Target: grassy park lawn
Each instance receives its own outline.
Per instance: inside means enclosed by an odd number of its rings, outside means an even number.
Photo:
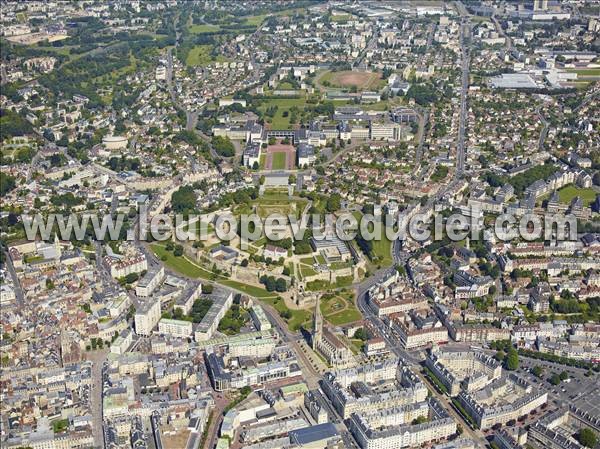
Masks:
[[[272,106],[277,106],[278,109],[273,117],[264,117],[271,125],[272,129],[286,129],[290,128],[290,123],[291,113],[289,113],[290,108],[294,106],[301,110],[305,108],[306,102],[305,98],[280,98],[276,99],[270,99],[262,103],[259,109],[263,112],[268,108]],[[288,117],[283,117],[284,111],[288,111]]]
[[[391,255],[391,242],[385,234],[385,229],[382,229],[382,239],[373,241],[373,252],[379,259],[381,265],[385,267],[392,265],[393,261]]]
[[[352,262],[348,261],[347,262],[343,262],[339,261],[341,262],[332,262],[330,265],[330,269],[333,270],[338,270],[353,267]]]
[[[345,298],[338,295],[332,297],[325,295],[321,300],[320,306],[321,312],[326,320],[332,324],[337,326],[342,325],[360,320],[362,316],[360,312],[356,308],[352,297]]]
[[[196,265],[185,256],[176,257],[161,244],[151,244],[152,250],[161,261],[165,255],[167,259],[162,262],[170,269],[191,278],[199,278],[209,280],[214,280],[220,284],[240,291],[251,296],[259,298],[273,298],[277,295],[267,291],[261,287],[246,284],[218,276],[211,272]]]
[[[568,185],[558,191],[559,198],[561,202],[569,204],[577,195],[582,199],[584,206],[588,206],[595,200],[596,196],[596,191],[591,188],[579,188],[573,185]]]
[[[174,256],[172,252],[167,251],[164,245],[160,244],[152,244],[151,248],[157,257],[162,260],[165,265],[172,270],[192,278],[213,279],[214,274],[196,265],[185,256]],[[166,257],[166,260],[162,259]]]
[[[224,280],[220,280],[219,283],[226,286],[233,288],[251,296],[256,297],[260,299],[273,298],[276,296],[274,293],[268,292],[264,289],[256,286],[246,284],[232,280],[228,279]]]
[[[358,310],[354,309],[349,309],[338,313],[327,316],[326,318],[331,324],[335,326],[339,326],[358,321],[362,319],[362,315]]]
[[[384,223],[376,223],[375,226],[381,227],[381,239],[374,238],[372,241],[373,247],[371,257],[373,259],[377,258],[377,264],[383,267],[387,267],[393,265],[393,260],[391,254],[391,246],[392,242],[389,239],[386,234],[386,229]],[[356,219],[360,222],[362,215],[359,211],[353,213]]]
[[[215,32],[220,30],[220,27],[216,25],[206,24],[197,24],[189,27],[189,32],[193,34],[197,34],[210,33]]]
[[[354,354],[357,354],[362,351],[363,348],[365,344],[365,342],[359,339],[350,339],[351,347],[351,351],[352,349]]]
[[[301,309],[299,310],[289,309],[286,305],[283,299],[276,297],[275,298],[263,299],[263,303],[264,302],[270,305],[274,308],[280,313],[288,313],[291,315],[290,318],[284,318],[288,325],[289,329],[293,331],[297,331],[301,326],[310,324],[312,318],[312,314],[309,310],[305,310]]]
[[[67,419],[59,419],[52,422],[52,426],[54,433],[60,433],[66,431],[69,426],[69,420]]]
[[[575,73],[579,76],[582,77],[600,77],[600,68],[584,68],[580,69],[567,69],[568,72]]]
[[[263,14],[259,15],[249,16],[245,19],[245,23],[248,25],[257,26],[257,27],[262,24],[266,17],[266,14]]]
[[[306,287],[306,291],[318,291],[325,290],[329,291],[333,289],[338,289],[348,287],[352,285],[353,280],[352,276],[339,276],[333,284],[326,280],[318,279],[313,281],[307,282]]]
[[[211,53],[212,49],[212,45],[199,45],[192,48],[189,52],[186,59],[186,66],[206,66],[213,62],[226,62],[229,60],[221,55],[213,57]]]
[[[265,154],[261,154],[260,158],[259,167],[262,171],[263,170],[265,166],[266,156]]]
[[[337,288],[348,287],[352,285],[353,280],[353,276],[338,276],[336,279],[335,287]]]
[[[352,19],[353,17],[352,15],[348,14],[334,14],[333,16],[332,14],[330,20],[333,22],[343,23],[348,21]]]
[[[370,103],[365,106],[366,111],[367,110],[376,111],[384,111],[390,108],[390,102],[388,101],[378,101],[380,102]]]
[[[286,168],[287,157],[287,153],[283,152],[277,152],[272,154],[273,161],[272,164],[272,169],[275,170],[282,170]]]
[[[313,276],[317,274],[317,272],[310,266],[302,264],[300,264],[300,271],[302,276],[305,277]]]

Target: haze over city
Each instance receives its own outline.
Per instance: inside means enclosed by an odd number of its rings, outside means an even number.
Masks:
[[[189,0],[0,1],[0,448],[15,449],[600,449],[600,0]]]

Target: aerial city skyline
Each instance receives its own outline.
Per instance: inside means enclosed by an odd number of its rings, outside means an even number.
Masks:
[[[0,1],[0,447],[10,449],[600,449],[600,0],[442,0],[135,0]]]

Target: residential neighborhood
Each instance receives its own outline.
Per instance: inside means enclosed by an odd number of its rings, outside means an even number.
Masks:
[[[123,0],[0,1],[0,447],[11,449],[405,449],[600,449],[600,2],[596,0],[427,0]]]

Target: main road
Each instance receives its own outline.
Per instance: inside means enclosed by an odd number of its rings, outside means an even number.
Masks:
[[[467,96],[469,81],[469,51],[465,43],[465,35],[470,33],[470,26],[467,18],[463,16],[461,24],[460,38],[461,50],[461,91],[460,110],[459,125],[457,145],[457,167],[455,176],[460,178],[463,174],[465,166],[465,132],[466,124],[467,102]]]

